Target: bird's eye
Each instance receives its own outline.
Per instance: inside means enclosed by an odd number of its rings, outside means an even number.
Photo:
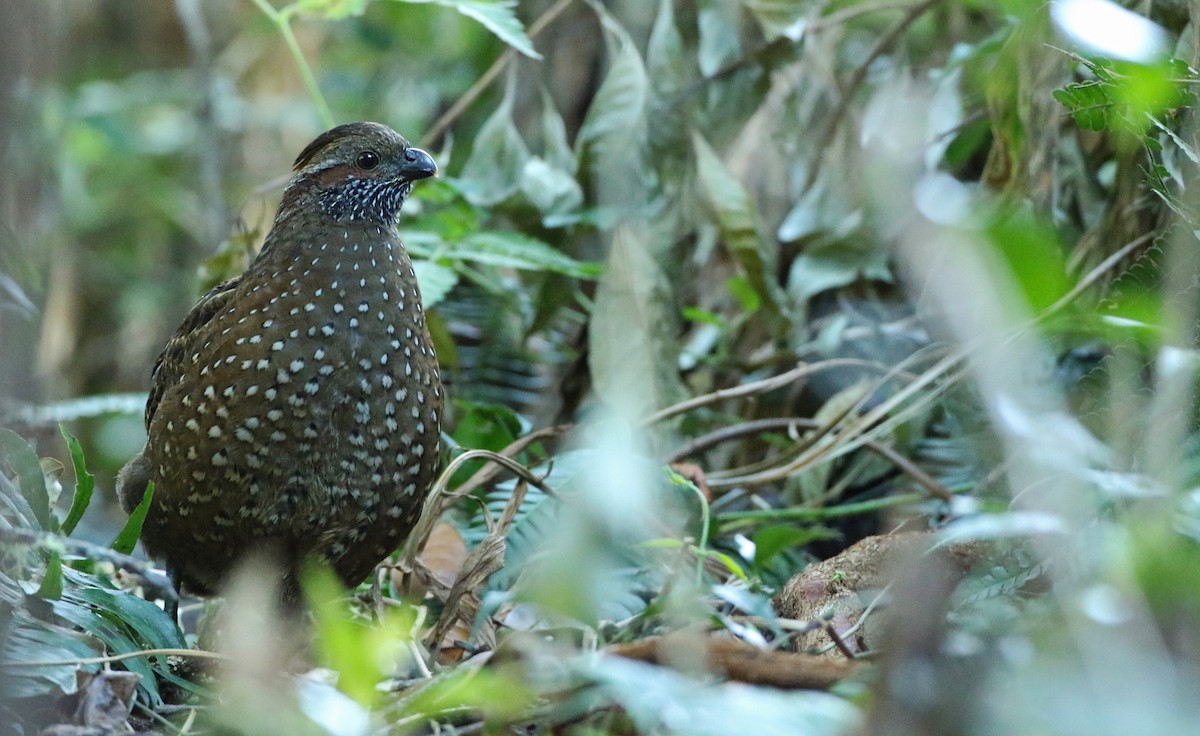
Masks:
[[[380,162],[380,156],[376,152],[367,150],[359,153],[356,162],[358,167],[365,170],[369,170],[375,168]]]

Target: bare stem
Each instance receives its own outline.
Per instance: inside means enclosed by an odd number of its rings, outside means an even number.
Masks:
[[[295,5],[290,5],[279,11],[266,0],[252,0],[276,27],[288,48],[325,127],[330,128],[334,126],[335,119],[320,89],[313,71],[304,56],[297,39],[290,25],[290,21],[295,12]]]

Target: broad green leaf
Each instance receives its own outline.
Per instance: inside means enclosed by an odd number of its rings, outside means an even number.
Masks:
[[[787,291],[796,304],[802,305],[812,297],[822,292],[850,284],[861,278],[890,283],[893,279],[887,261],[887,254],[881,249],[856,247],[843,241],[829,241],[818,246],[808,248],[794,259],[788,273]]]
[[[577,174],[578,164],[569,142],[565,123],[554,102],[548,90],[543,87],[541,96],[542,102],[542,113],[541,117],[542,125],[543,157],[548,164],[572,175]]]
[[[520,174],[520,189],[525,196],[542,214],[548,226],[561,226],[578,212],[584,201],[583,191],[576,178],[578,163],[568,141],[565,124],[547,90],[542,90],[542,128],[543,156],[528,158]]]
[[[0,429],[0,468],[8,467],[17,478],[22,497],[33,515],[32,519],[26,520],[31,523],[37,522],[39,528],[46,531],[55,531],[55,523],[50,511],[49,500],[44,474],[37,454],[25,440],[9,429]]]
[[[776,616],[769,598],[761,594],[753,592],[743,585],[733,584],[712,585],[712,592],[719,598],[735,606],[743,612],[759,617],[769,622],[773,622]]]
[[[42,661],[66,661],[92,658],[102,653],[98,642],[84,633],[36,619],[19,608],[15,611],[3,642],[4,648],[0,655],[0,660],[12,663],[24,663]],[[77,687],[77,673],[81,670],[96,670],[100,665],[81,665],[68,664],[9,668],[4,672],[4,691],[7,698],[22,698],[76,693]]]
[[[531,58],[538,59],[543,58],[534,48],[532,42],[525,33],[524,27],[513,11],[517,4],[516,0],[397,0],[409,3],[432,3],[453,9],[463,15],[478,21],[510,47]]]
[[[151,649],[170,648],[177,649],[188,648],[181,632],[161,608],[130,593],[102,586],[101,579],[64,566],[64,590],[62,598],[51,603],[51,608],[56,615],[103,642],[109,654],[127,654]],[[157,685],[157,677],[171,678],[165,657],[131,657],[118,665],[142,676],[140,686],[146,693],[153,705],[162,702]]]
[[[739,262],[749,281],[767,306],[773,311],[780,312],[785,300],[783,293],[773,276],[775,257],[774,246],[759,234],[754,210],[747,193],[710,146],[698,132],[693,131],[693,141],[699,178],[708,203],[716,215],[723,239],[735,259]]]
[[[99,579],[64,566],[64,573],[68,582],[65,596],[88,604],[120,621],[141,646],[148,648],[187,648],[187,644],[175,621],[158,605],[125,591],[98,584]]]
[[[601,271],[599,264],[577,261],[565,255],[543,242],[516,232],[486,231],[469,235],[447,252],[454,258],[492,265],[527,270],[553,272],[577,278],[595,278]]]
[[[425,309],[429,309],[444,300],[446,296],[460,280],[458,274],[452,269],[434,262],[425,260],[413,261],[413,268],[420,286],[422,301]]]
[[[457,424],[452,436],[459,447],[500,451],[509,445],[519,437],[524,427],[519,415],[511,409],[500,404],[459,400],[453,402]],[[465,480],[484,465],[483,461],[467,462],[455,475],[451,487]]]
[[[813,186],[799,197],[778,228],[777,235],[780,241],[807,243],[814,242],[823,243],[829,240],[855,239],[870,240],[869,236],[855,237],[855,233],[863,227],[863,212],[844,183],[835,176],[818,176]]]
[[[383,677],[377,656],[366,656],[372,653],[368,640],[369,629],[361,622],[353,620],[352,613],[344,601],[345,591],[328,567],[313,565],[305,568],[301,579],[302,587],[314,618],[316,632],[315,645],[321,664],[337,672],[337,688],[364,707],[369,707],[378,697],[376,686]]]
[[[540,157],[535,156],[527,160],[520,174],[520,189],[528,201],[542,213],[548,226],[560,227],[571,219],[571,215],[578,212],[584,201],[583,192],[576,178],[566,171],[552,166]]]
[[[589,363],[596,391],[599,396],[633,415],[641,415],[670,404],[682,396],[683,388],[676,369],[675,324],[678,312],[672,300],[670,285],[659,265],[650,255],[648,228],[629,225],[620,227],[615,233],[604,273],[597,288],[589,332]]]
[[[760,568],[781,552],[796,547],[816,541],[837,538],[838,533],[825,527],[815,526],[801,526],[793,524],[782,524],[763,528],[754,534],[752,540],[755,546],[754,562],[756,567]]]
[[[468,448],[500,451],[513,442],[521,433],[523,429],[521,419],[511,408],[498,404],[462,401],[453,401],[456,408],[457,424],[453,436],[460,446]]]
[[[69,536],[74,530],[87,508],[93,495],[94,485],[94,477],[86,468],[84,454],[79,442],[64,426],[60,425],[60,431],[67,443],[71,457],[76,479],[76,486],[71,507],[61,527],[62,534]]]
[[[726,280],[725,287],[738,302],[744,312],[751,315],[762,307],[762,298],[745,277],[739,276],[733,276]]]
[[[674,0],[661,0],[658,13],[647,44],[646,63],[649,78],[654,89],[656,99],[672,95],[682,89],[692,70],[684,50],[682,38],[676,25],[674,14]]]
[[[740,580],[744,582],[748,582],[748,576],[740,563],[730,555],[726,553],[714,550],[705,550],[697,548],[694,551],[697,556],[716,560],[723,565],[726,569]]]
[[[993,246],[1009,268],[1031,309],[1039,311],[1051,305],[1067,292],[1070,287],[1063,250],[1057,234],[1053,229],[1024,213],[1017,213],[992,223],[987,232]]]
[[[140,538],[141,530],[155,491],[154,484],[151,480],[148,484],[143,498],[128,518],[125,525],[111,544],[111,548],[123,554],[131,554]]]
[[[590,2],[599,17],[609,43],[610,68],[591,103],[576,138],[576,152],[591,177],[602,213],[601,220],[606,222],[620,217],[622,211],[645,209],[649,196],[649,187],[653,180],[652,169],[646,164],[647,122],[649,83],[642,59],[627,32],[598,3]]]
[[[528,714],[528,709],[535,701],[535,696],[526,683],[499,669],[462,667],[444,669],[431,679],[409,691],[401,701],[406,716],[415,721],[434,722],[438,717],[457,716],[466,710],[482,713],[485,718],[500,722],[514,721]]]
[[[481,127],[473,142],[471,152],[457,181],[460,191],[467,200],[477,206],[488,206],[497,204],[515,193],[520,185],[520,175],[526,162],[530,157],[530,153],[513,121],[513,91],[511,83],[501,103]]]
[[[726,64],[740,56],[741,50],[739,39],[737,17],[739,10],[738,6],[725,2],[710,2],[702,2],[698,17],[699,42],[698,61],[700,72],[705,76],[711,76]]]
[[[0,517],[23,528],[34,529],[38,528],[38,522],[32,509],[22,494],[19,484],[10,479],[5,472],[0,472],[0,503],[7,509],[7,513],[0,513]]]

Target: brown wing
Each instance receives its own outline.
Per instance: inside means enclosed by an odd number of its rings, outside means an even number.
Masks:
[[[185,369],[187,356],[192,347],[192,337],[195,332],[213,319],[225,306],[243,278],[238,276],[214,287],[201,298],[188,314],[167,343],[157,359],[152,370],[151,386],[144,417],[147,430],[162,398],[168,388],[177,382]]]

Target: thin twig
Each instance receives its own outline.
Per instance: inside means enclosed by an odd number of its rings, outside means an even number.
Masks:
[[[842,637],[850,636],[856,633],[865,623],[870,616],[885,598],[893,584],[889,582],[872,600],[870,604],[863,611],[853,625],[840,635]],[[829,651],[836,646],[837,637],[833,637],[835,642],[815,650],[815,653],[822,654]],[[852,657],[856,659],[863,655],[859,654]]]
[[[501,455],[512,458],[536,442],[557,437],[573,429],[574,425],[564,424],[536,430],[516,440],[499,452]],[[456,493],[466,495],[487,484],[501,471],[502,466],[498,464],[487,464],[456,489]]]
[[[671,464],[718,444],[763,432],[789,431],[793,428],[814,429],[823,426],[822,422],[813,418],[787,417],[753,420],[729,427],[724,427],[702,436],[673,451],[666,457],[665,462]],[[867,440],[864,447],[892,463],[898,469],[939,499],[950,503],[954,495],[934,478],[889,446],[875,440]]]
[[[830,621],[824,622],[824,630],[838,650],[847,658],[852,660],[855,659],[855,654],[848,646],[837,632]]]
[[[163,649],[150,649],[134,652],[89,658],[78,658],[36,661],[0,661],[0,668],[17,668],[79,665],[100,664],[107,664],[141,657],[160,656],[188,657],[195,658],[228,661],[229,657],[220,653],[202,650],[162,648]]]
[[[451,461],[433,484],[425,501],[420,519],[405,544],[405,550],[400,563],[402,570],[414,570],[415,561],[443,510],[443,497],[454,474],[467,462],[478,460],[487,460],[501,465],[548,495],[555,495],[552,489],[546,486],[541,478],[527,468],[511,458],[496,452],[484,450],[468,450]],[[461,497],[456,491],[454,498]]]
[[[802,363],[797,367],[782,374],[726,389],[722,389],[686,400],[658,411],[639,422],[642,427],[650,426],[669,418],[721,401],[764,393],[787,386],[810,374],[835,368],[854,367],[869,367],[883,371],[879,364],[872,361],[849,358],[840,358],[814,363]]]
[[[958,376],[954,375],[941,385],[925,392],[904,412],[883,420],[905,402],[927,388],[945,374],[950,373],[960,365],[963,350],[943,359],[872,409],[856,417],[840,429],[838,436],[840,443],[832,447],[825,445],[814,447],[782,466],[745,475],[712,476],[708,481],[712,489],[737,485],[761,485],[783,479],[820,461],[828,462],[845,455],[886,432],[913,412],[929,403],[948,388]]]

